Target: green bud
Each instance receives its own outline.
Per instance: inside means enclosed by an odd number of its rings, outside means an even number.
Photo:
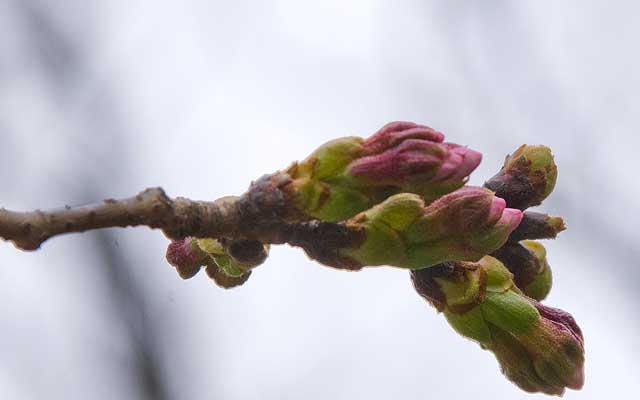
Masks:
[[[484,257],[479,261],[486,276],[486,292],[503,293],[513,288],[513,275],[500,260],[492,257]]]
[[[217,239],[211,238],[200,238],[195,240],[196,244],[199,246],[201,250],[211,255],[224,255],[225,253],[224,247],[222,245]]]
[[[523,390],[530,393],[540,392],[551,395],[562,395],[565,390],[564,385],[554,385],[545,381],[537,372],[528,351],[518,340],[518,339],[509,333],[498,329],[492,329],[491,334],[492,338],[489,344],[486,348],[493,352],[501,367],[503,374]]]
[[[539,205],[554,189],[557,178],[557,167],[550,149],[545,146],[522,145],[511,155],[507,157],[501,171],[485,183],[485,187],[495,191],[497,196],[505,199],[509,207],[523,210],[529,207]]]
[[[357,137],[343,137],[326,143],[313,152],[311,156],[304,160],[301,165],[309,166],[303,170],[308,171],[308,176],[312,176],[316,179],[321,180],[330,180],[342,176],[350,163],[362,154],[362,144],[364,139]]]
[[[344,184],[333,184],[330,188],[322,192],[323,196],[319,197],[316,208],[308,214],[312,217],[324,221],[339,221],[354,215],[369,207],[372,203],[372,198],[378,197],[369,197],[362,191],[350,187]],[[328,188],[329,186],[323,186],[323,188]]]
[[[526,295],[536,300],[543,300],[548,294],[552,285],[552,273],[546,259],[546,250],[540,243],[533,241],[524,241],[519,243],[508,243],[494,253],[493,256],[499,259],[513,274],[516,285]]]
[[[552,385],[560,387],[564,386],[574,389],[580,389],[584,382],[584,340],[580,329],[571,315],[561,310],[545,306],[537,302],[532,301],[542,316],[531,331],[517,336],[520,342],[529,354],[538,375],[546,382]]]
[[[481,347],[494,353],[505,376],[525,391],[561,395],[566,388],[580,389],[583,383],[584,343],[581,331],[571,316],[564,311],[544,306],[522,294],[515,285],[507,268],[497,259],[487,256],[476,263],[461,262],[445,263],[432,267],[411,271],[411,277],[417,292],[444,313],[447,320],[456,332],[479,343]]]
[[[520,242],[534,257],[539,267],[531,282],[521,288],[524,294],[536,300],[540,301],[546,298],[552,287],[552,272],[546,257],[546,250],[543,245],[538,242],[525,240],[527,241]]]
[[[434,278],[439,287],[446,299],[447,308],[453,312],[455,312],[460,309],[464,310],[468,309],[470,305],[479,304],[485,293],[486,278],[486,274],[482,268],[477,268],[476,264],[468,263],[459,263],[462,267],[460,279],[448,279],[448,277],[438,277]]]
[[[245,270],[240,264],[236,262],[230,257],[226,255],[212,255],[213,258],[217,266],[225,272],[228,276],[235,277],[239,277],[245,274],[249,269]]]
[[[512,290],[501,293],[488,293],[481,306],[483,314],[486,320],[500,329],[516,334],[521,333],[528,332],[539,318],[539,314],[537,311],[526,298]]]
[[[367,266],[375,266],[384,265],[403,266],[408,264],[406,256],[407,250],[403,240],[399,233],[381,221],[364,219],[359,222],[365,228],[366,238],[358,248],[348,248],[339,250],[340,255],[357,261],[360,265]]]
[[[239,276],[231,276],[229,275],[215,264],[211,264],[213,265],[209,265],[204,269],[207,275],[214,283],[220,287],[227,289],[239,286],[245,283],[251,275],[251,270]]]
[[[455,313],[448,310],[444,310],[444,315],[451,326],[461,335],[479,343],[489,343],[491,340],[491,332],[480,307],[476,306],[464,313]]]
[[[205,269],[207,276],[213,280],[218,286],[225,288],[230,288],[242,285],[246,282],[251,274],[251,269],[261,264],[266,258],[268,254],[269,246],[250,240],[233,240],[206,238],[202,238],[194,240],[201,252],[207,254],[208,258]]]
[[[552,192],[555,186],[557,178],[557,167],[555,164],[553,155],[548,147],[540,145],[536,146],[528,145],[523,145],[505,161],[505,170],[516,170],[520,168],[526,168],[528,171],[528,176],[531,183],[534,188],[541,187],[541,198],[540,202]]]
[[[420,196],[407,193],[392,196],[382,203],[375,206],[363,213],[361,219],[384,224],[396,231],[401,231],[406,229],[418,219],[423,213],[425,204]]]
[[[471,187],[464,187],[439,199],[425,207],[422,198],[418,195],[404,193],[391,196],[381,203],[347,221],[349,226],[362,228],[366,238],[359,246],[340,249],[340,254],[352,259],[365,266],[387,265],[415,269],[423,268],[446,261],[477,260],[501,247],[519,223],[523,214],[518,210],[505,208],[505,202],[486,189]]]
[[[268,250],[268,245],[263,245],[254,241],[244,240],[229,241],[223,244],[224,240],[209,238],[198,239],[190,237],[184,239],[171,242],[167,251],[167,259],[176,269],[183,279],[191,278],[204,266],[207,275],[219,286],[229,288],[241,285],[247,280],[251,273],[250,269],[262,263],[266,257]],[[237,257],[243,258],[244,262],[238,261]]]

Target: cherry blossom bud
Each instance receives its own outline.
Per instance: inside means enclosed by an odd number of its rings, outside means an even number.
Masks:
[[[189,237],[184,239],[173,241],[169,244],[166,257],[169,263],[174,266],[183,279],[188,279],[192,277],[204,266],[207,274],[219,287],[229,288],[241,285],[249,278],[252,269],[264,262],[268,254],[269,246],[250,240],[235,240],[204,238],[195,238]]]
[[[166,258],[170,265],[175,267],[180,277],[184,279],[188,279],[196,275],[204,264],[208,263],[209,257],[205,252],[203,252],[197,244],[197,241],[190,237],[184,239],[172,241],[168,246],[166,254]]]
[[[428,127],[408,122],[394,122],[385,126],[367,140],[357,137],[347,137],[334,140],[321,146],[304,161],[295,163],[286,170],[291,180],[283,187],[298,212],[288,214],[301,215],[326,221],[341,221],[369,208],[395,193],[408,192],[422,195],[428,203],[442,195],[458,189],[466,183],[469,175],[481,161],[481,153],[456,144],[443,143],[444,135]]]
[[[363,266],[387,265],[416,269],[422,268],[446,261],[477,260],[501,247],[520,221],[522,214],[519,210],[505,208],[505,202],[486,189],[474,187],[465,187],[442,197],[426,207],[421,197],[417,195],[405,193],[392,196],[383,202],[347,221],[349,226],[362,228],[366,239],[357,247],[341,249],[340,254],[355,260]]]
[[[218,286],[225,289],[228,289],[242,285],[248,280],[251,274],[251,270],[241,275],[237,276],[231,276],[226,273],[223,269],[214,264],[205,267],[205,271],[208,277]]]
[[[403,191],[421,194],[429,202],[443,194],[448,193],[460,187],[466,182],[469,175],[479,164],[482,157],[480,153],[460,145],[442,142],[443,136],[427,127],[418,126],[404,131],[391,128],[404,128],[402,124],[392,123],[363,143],[365,156],[355,160],[348,165],[347,174],[361,185],[400,187]]]
[[[501,247],[520,222],[522,214],[519,210],[506,208],[504,200],[494,196],[492,192],[479,187],[465,187],[440,198],[428,206],[418,220],[403,233],[409,245],[408,256],[411,268],[420,268],[446,261],[466,260],[475,261]]]
[[[529,207],[539,205],[554,189],[557,178],[557,168],[551,150],[545,146],[522,145],[511,155],[507,157],[501,171],[485,183],[485,187],[494,191],[496,195],[506,200],[509,207],[523,210]]]
[[[252,269],[263,263],[268,254],[269,246],[258,242],[246,240],[206,239],[197,239],[198,246],[211,257],[217,266],[228,275],[234,277],[240,277],[244,275]]]
[[[544,306],[520,292],[513,281],[512,275],[502,263],[493,257],[485,256],[478,263],[460,262],[444,263],[433,267],[411,271],[411,277],[417,292],[443,313],[452,327],[460,334],[479,343],[481,347],[494,353],[505,376],[525,391],[562,395],[566,388],[580,389],[584,381],[584,340],[581,332],[571,315],[561,310]]]

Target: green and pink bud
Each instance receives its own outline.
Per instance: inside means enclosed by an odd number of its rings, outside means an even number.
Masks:
[[[581,389],[584,383],[584,340],[580,329],[571,315],[561,310],[544,306],[530,299],[531,303],[539,315],[529,331],[522,333],[514,333],[507,330],[497,328],[490,323],[492,338],[490,343],[483,344],[486,348],[494,353],[501,366],[503,373],[519,387],[528,392],[540,392],[552,395],[562,396],[567,388],[577,390]]]
[[[209,255],[200,249],[195,238],[188,237],[184,239],[172,241],[167,247],[166,258],[169,264],[175,268],[181,278],[185,279],[189,279],[196,275],[200,270],[202,266],[206,264],[210,259]]]
[[[505,199],[509,207],[523,210],[530,207],[539,205],[554,189],[557,178],[557,167],[550,149],[545,146],[523,145],[507,158],[500,172],[486,182],[485,187],[494,191],[496,195]]]
[[[387,265],[415,269],[419,269],[448,261],[477,260],[501,247],[507,240],[510,234],[518,225],[522,217],[522,211],[506,208],[504,200],[496,197],[489,190],[475,187],[464,187],[427,205],[419,195],[404,193],[392,196],[379,204],[347,221],[346,225],[364,230],[364,239],[358,247],[341,249],[340,254],[355,260],[360,264],[366,266]]]
[[[522,218],[522,214],[519,210],[507,208],[503,199],[494,196],[492,192],[482,188],[467,186],[440,198],[427,206],[418,220],[404,234],[410,245],[409,257],[412,268],[420,268],[446,261],[475,261],[496,250],[504,244],[513,230],[518,226]]]
[[[268,256],[269,246],[261,243],[250,240],[235,240],[205,238],[196,240],[200,249],[207,253],[215,262],[215,264],[229,276],[236,277],[240,277],[244,275],[254,268],[262,264]]]
[[[458,189],[466,183],[469,175],[479,164],[482,158],[480,153],[457,144],[443,143],[444,136],[431,128],[408,122],[394,122],[385,126],[367,140],[357,137],[347,137],[334,140],[321,146],[302,162],[295,163],[286,170],[291,179],[283,188],[288,198],[292,199],[298,214],[326,221],[341,221],[369,208],[395,193],[409,192],[422,195],[428,203],[442,195]]]
[[[207,263],[205,270],[206,275],[219,287],[227,289],[243,285],[249,278],[251,274],[251,268],[256,266],[250,264],[244,265],[238,262],[229,255],[223,243],[225,240],[215,239],[197,239],[196,241],[201,250],[209,255],[211,262]]]
[[[412,281],[417,292],[443,313],[452,327],[460,334],[479,343],[482,348],[493,352],[507,378],[526,391],[562,395],[565,388],[580,389],[584,381],[584,340],[581,332],[571,315],[561,310],[544,306],[522,294],[514,284],[510,271],[498,260],[487,255],[477,263],[463,262],[446,263],[411,272]]]
[[[188,237],[184,239],[172,241],[168,246],[166,256],[168,263],[175,267],[179,275],[185,280],[195,276],[203,266],[207,274],[219,287],[230,288],[243,284],[248,278],[252,269],[264,262],[268,254],[269,246],[249,240],[203,239]]]
[[[403,191],[422,194],[428,202],[462,186],[481,161],[482,155],[478,152],[456,144],[443,143],[444,135],[428,127],[401,122],[396,122],[383,127],[379,132],[363,142],[363,156],[350,163],[347,169],[347,174],[360,184],[371,186],[390,186],[402,188]]]

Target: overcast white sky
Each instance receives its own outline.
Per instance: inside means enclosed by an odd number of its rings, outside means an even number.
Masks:
[[[0,205],[12,209],[46,208],[130,195],[146,187],[160,185],[170,194],[205,199],[243,192],[252,179],[284,167],[331,138],[348,135],[367,136],[389,120],[412,120],[443,131],[449,140],[482,151],[485,159],[470,181],[478,185],[497,170],[505,155],[523,143],[546,144],[554,150],[559,168],[559,184],[542,209],[566,217],[570,229],[547,246],[556,284],[547,304],[571,311],[583,329],[586,342],[586,383],[582,392],[567,392],[565,399],[633,398],[640,391],[638,293],[640,282],[638,232],[637,135],[640,98],[639,2],[563,1],[282,1],[0,0]],[[508,399],[528,397],[501,376],[493,356],[460,337],[412,290],[407,271],[382,267],[351,274],[317,266],[296,249],[280,246],[241,289],[223,291],[201,276],[183,282],[164,261],[165,237],[143,228],[67,236],[47,242],[39,253],[21,253],[0,242],[0,397],[4,399],[134,399],[148,397],[175,399],[403,399],[456,398]],[[155,366],[146,383],[139,383],[140,365]]]

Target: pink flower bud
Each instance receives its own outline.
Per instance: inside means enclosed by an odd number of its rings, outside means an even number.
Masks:
[[[284,181],[278,179],[277,192],[284,201],[284,205],[278,205],[289,221],[299,221],[313,218],[331,222],[345,220],[379,203],[392,195],[400,193],[411,193],[421,195],[427,204],[441,196],[457,189],[465,184],[469,175],[479,164],[482,157],[480,153],[460,145],[443,142],[445,136],[429,127],[409,122],[391,122],[367,139],[359,137],[345,137],[332,140],[319,147],[303,161],[294,163],[278,176],[287,176]],[[243,199],[273,199],[273,184],[266,186],[257,181]],[[272,184],[277,173],[267,179]]]
[[[370,137],[363,142],[363,146],[366,154],[376,154],[395,146],[403,141],[411,139],[417,139],[439,143],[443,142],[444,138],[443,134],[429,127],[411,122],[395,121],[387,124]]]
[[[432,197],[446,193],[464,184],[468,176],[479,164],[482,157],[480,153],[457,144],[443,143],[444,135],[428,127],[407,122],[395,122],[387,125],[362,143],[362,156],[355,159],[347,168],[347,174],[372,186],[396,186],[404,189],[411,188],[415,191],[424,191]]]
[[[391,196],[381,203],[347,221],[350,226],[362,228],[365,238],[357,247],[341,249],[340,254],[356,260],[360,265],[391,265],[404,268],[419,269],[447,261],[476,261],[500,248],[507,240],[512,231],[518,226],[522,217],[522,211],[506,208],[504,199],[495,197],[491,191],[476,187],[465,187],[441,197],[426,207],[421,197],[415,194],[403,193]]]
[[[582,332],[572,315],[560,309],[545,306],[534,300],[530,299],[531,303],[535,306],[541,316],[540,323],[540,332],[529,335],[524,335],[521,340],[530,353],[536,370],[541,377],[553,384],[576,390],[581,389],[584,383],[584,340]]]
[[[479,164],[481,160],[481,154],[465,147],[447,143],[438,143],[424,140],[411,139],[401,142],[398,146],[387,149],[381,153],[360,158],[351,163],[348,170],[349,175],[369,182],[373,185],[380,186],[386,185],[402,187],[412,183],[419,183],[423,185],[429,182],[463,184],[466,178]]]
[[[584,383],[584,340],[580,329],[571,315],[563,310],[544,306],[532,299],[526,299],[537,308],[540,317],[528,332],[516,334],[510,334],[493,329],[493,344],[486,345],[495,353],[505,375],[524,390],[530,392],[540,392],[561,396],[567,388],[577,390],[581,389]]]
[[[522,218],[522,212],[516,209],[507,208],[504,200],[493,195],[491,191],[478,187],[466,186],[441,197],[426,208],[424,216],[425,227],[431,231],[435,226],[439,227],[438,231],[447,236],[455,233],[459,236],[476,236],[479,240],[483,238],[490,239],[494,237],[491,233],[498,231],[501,237],[500,241],[502,245],[507,237],[518,225]],[[482,233],[489,234],[483,237]]]
[[[189,237],[184,239],[172,241],[167,247],[166,258],[169,264],[175,267],[179,275],[184,279],[188,279],[196,275],[209,258],[207,254],[200,249],[193,238]]]

